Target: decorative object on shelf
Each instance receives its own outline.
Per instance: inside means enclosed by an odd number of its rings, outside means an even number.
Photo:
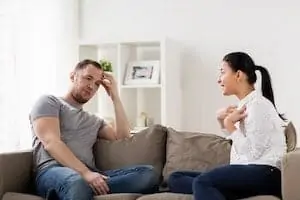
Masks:
[[[102,58],[99,62],[102,67],[104,71],[108,72],[112,72],[113,71],[112,68],[112,63],[110,61],[103,59]]]
[[[154,119],[153,118],[148,116],[146,119],[146,126],[149,127],[153,125],[154,125]]]
[[[146,122],[147,118],[147,114],[144,112],[140,113],[140,114],[137,119],[136,124],[137,127],[146,127],[147,120]]]
[[[159,84],[160,72],[160,61],[156,60],[154,61],[139,61],[129,62],[127,65],[124,81],[124,85],[148,85]]]
[[[136,127],[140,128],[152,126],[154,124],[154,120],[151,116],[150,118],[146,112],[141,112],[137,119],[136,123]]]

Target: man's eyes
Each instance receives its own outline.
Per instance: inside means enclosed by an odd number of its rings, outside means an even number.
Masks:
[[[89,76],[88,77],[84,77],[85,79],[89,81],[93,80],[93,78]],[[98,88],[101,84],[101,82],[95,82],[95,84]]]

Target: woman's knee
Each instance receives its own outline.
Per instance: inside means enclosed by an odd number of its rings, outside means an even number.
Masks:
[[[181,181],[180,180],[184,175],[184,173],[180,171],[175,171],[177,172],[174,172],[170,174],[168,179],[167,182],[168,186],[171,190],[176,187],[177,183]]]
[[[204,173],[194,178],[193,182],[192,186],[193,184],[193,190],[198,187],[201,186],[212,186],[212,181],[210,176],[209,173]]]

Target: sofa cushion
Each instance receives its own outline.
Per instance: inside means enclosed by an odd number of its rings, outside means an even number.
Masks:
[[[256,197],[252,197],[244,199],[242,200],[280,200],[280,199],[274,196],[254,196]]]
[[[157,173],[160,175],[162,174],[162,170],[165,162],[165,157],[166,139],[167,129],[160,125],[153,125],[153,126],[138,132],[133,135],[132,137],[121,140],[115,141],[100,140],[96,143],[95,148],[95,158],[96,166],[101,170],[105,170],[116,169],[128,166],[142,164],[153,165]]]
[[[202,133],[177,131],[171,128],[168,128],[167,146],[166,159],[166,163],[163,172],[164,180],[166,181],[171,173],[178,170],[189,170],[206,171],[220,165],[225,164],[229,164],[231,144],[231,140],[226,140],[226,139],[216,135]]]
[[[159,194],[145,195],[137,199],[138,200],[173,200],[192,200],[193,198],[193,196],[191,195],[182,194],[170,193],[157,193]],[[271,196],[257,196],[255,197],[254,197],[243,199],[241,200],[279,200],[278,198]]]
[[[141,194],[120,193],[121,194],[116,194],[102,195],[96,196],[95,195],[94,200],[134,200],[138,199],[141,195]]]
[[[140,198],[141,194],[137,194],[124,193],[120,194],[113,194],[97,196],[94,197],[94,200],[136,200],[139,196]],[[9,192],[4,195],[2,200],[44,200],[43,198],[33,195],[19,193]]]
[[[296,130],[292,122],[289,122],[285,128],[285,133],[287,145],[287,152],[294,151],[296,149],[297,143],[297,135]]]
[[[140,200],[192,200],[193,198],[193,196],[191,195],[181,194],[171,193],[165,192],[167,193],[160,193],[148,195],[145,195],[137,199]]]
[[[113,194],[97,196],[94,197],[94,200],[166,200],[164,199],[173,200],[192,200],[192,195],[179,194],[171,193],[165,192],[167,193],[160,193],[148,195],[135,194],[125,193],[117,194]],[[43,198],[33,195],[19,193],[9,192],[8,192],[4,195],[2,200],[44,200]],[[258,197],[254,197],[243,199],[244,200],[279,200],[278,198],[271,196],[256,196]]]
[[[5,193],[2,199],[3,200],[44,200],[44,199],[38,196],[28,194],[18,193],[10,192],[6,192],[8,193]]]

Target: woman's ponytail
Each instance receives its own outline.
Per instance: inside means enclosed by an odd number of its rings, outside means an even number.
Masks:
[[[271,78],[269,73],[267,69],[261,66],[256,66],[256,70],[260,71],[262,79],[262,83],[261,84],[262,88],[262,92],[263,96],[270,100],[276,109],[276,105],[275,104],[273,91],[272,87]],[[284,120],[286,120],[281,113],[280,115],[279,113],[280,118]]]

